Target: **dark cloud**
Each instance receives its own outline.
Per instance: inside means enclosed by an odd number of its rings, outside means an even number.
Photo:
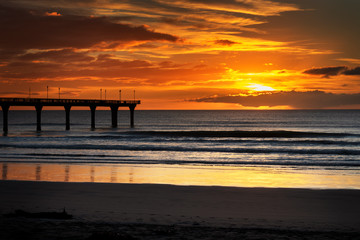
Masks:
[[[238,43],[230,40],[222,39],[220,40],[213,41],[216,43],[216,44],[230,46],[234,44],[236,44]]]
[[[6,64],[10,61],[11,61],[17,56],[21,54],[24,54],[24,51],[20,50],[13,49],[9,50],[1,50],[0,48],[0,65],[5,64]]]
[[[0,66],[0,77],[7,78],[30,78],[53,77],[64,77],[69,74],[73,76],[76,72],[85,74],[87,69],[89,72],[100,71],[98,72],[113,70],[120,71],[125,69],[146,68],[153,66],[153,64],[144,60],[133,60],[127,61],[116,59],[116,56],[112,54],[100,54],[96,57],[94,56],[90,56],[88,52],[78,52],[72,49],[64,49],[60,50],[54,50],[32,53],[24,54],[17,57],[11,62],[3,66]]]
[[[204,4],[217,5],[234,5],[241,6],[249,8],[253,7],[253,5],[251,2],[242,0],[224,0],[220,1],[216,0],[185,0],[185,2],[200,3]]]
[[[338,66],[334,67],[328,67],[314,68],[303,71],[303,73],[313,75],[322,75],[325,77],[327,77],[339,75],[360,75],[360,67],[358,67],[351,69],[349,67],[343,66]]]
[[[43,14],[37,14],[29,10],[0,6],[0,31],[2,36],[0,39],[0,48],[5,49],[35,49],[62,48],[70,47],[79,48],[87,48],[104,41],[123,41],[121,42],[154,40],[177,41],[178,37],[168,34],[160,33],[150,30],[143,26],[134,27],[126,24],[116,23],[112,22],[109,18],[103,17],[89,17],[68,15],[58,16],[47,16]]]
[[[41,61],[36,60],[26,61],[15,61],[10,63],[5,66],[0,67],[0,79],[9,79],[7,80],[15,79],[19,80],[20,79],[59,78],[84,77],[108,77],[115,78],[121,76],[142,76],[146,75],[146,69],[147,69],[153,66],[150,62],[142,60],[123,61],[112,58],[114,56],[110,54],[100,54],[96,60],[88,62],[86,61],[75,61],[74,56],[72,61],[67,61],[60,56],[60,61],[56,61],[56,57],[50,61]]]
[[[104,69],[114,67],[117,69],[124,69],[143,68],[147,68],[153,66],[153,64],[147,61],[143,60],[139,60],[123,61],[116,59],[115,59],[108,57],[101,57],[99,56],[96,62],[88,64],[90,65],[88,66],[95,69],[102,68]]]
[[[343,66],[338,66],[336,67],[330,67],[314,68],[306,70],[302,73],[313,75],[322,75],[326,77],[339,75],[341,72],[347,69],[347,67]]]
[[[174,68],[172,69],[178,68],[184,66],[180,64],[175,64],[174,62],[170,61],[163,61],[159,63],[158,64],[161,69],[169,69]]]
[[[360,75],[360,67],[357,67],[353,69],[349,69],[343,72],[344,75]]]
[[[78,52],[73,49],[62,49],[60,50],[52,50],[41,52],[33,53],[29,53],[21,55],[16,58],[17,61],[44,61],[63,62],[71,63],[78,62],[89,62],[95,60],[95,58],[90,56],[85,52]]]
[[[355,105],[360,104],[360,93],[356,94],[340,94],[328,93],[321,91],[314,91],[302,92],[291,91],[287,92],[269,92],[265,93],[255,96],[251,95],[247,96],[223,96],[203,98],[192,100],[199,102],[210,102],[233,103],[239,104],[243,106],[250,107],[254,107],[267,106],[271,107],[278,106],[290,106],[294,108],[305,109],[310,109],[333,108],[343,106]]]
[[[209,22],[203,19],[185,18],[187,19],[177,18],[164,17],[159,19],[160,22],[175,26],[181,26],[186,27],[190,29],[192,28],[201,29],[208,29],[214,27],[215,24]]]
[[[178,18],[163,17],[159,19],[160,22],[165,23],[172,25],[179,26],[183,25],[183,21],[179,18]]]
[[[91,79],[117,79],[121,78],[126,79],[130,78],[139,79],[143,85],[145,81],[152,84],[160,84],[171,81],[179,81],[188,82],[189,76],[194,77],[199,81],[206,80],[208,75],[215,76],[220,73],[223,73],[224,69],[220,68],[202,67],[203,68],[191,67],[191,65],[177,64],[171,61],[155,62],[140,60],[124,60],[118,59],[116,55],[107,53],[96,56],[88,56],[85,53],[74,52],[73,50],[65,49],[66,50],[50,51],[24,55],[17,60],[0,67],[0,80],[3,79],[10,83],[14,83],[25,80],[33,82],[42,79],[41,81],[48,81],[53,78],[58,81],[62,79],[80,79],[83,85],[91,85]],[[72,60],[66,61],[66,54],[68,54]],[[87,56],[92,60],[86,61]]]

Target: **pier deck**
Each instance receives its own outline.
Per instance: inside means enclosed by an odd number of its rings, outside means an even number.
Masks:
[[[0,105],[2,109],[3,115],[3,132],[6,133],[8,132],[8,113],[11,106],[34,106],[37,113],[37,131],[41,131],[41,111],[44,106],[63,106],[65,110],[65,114],[66,130],[70,130],[70,111],[73,106],[89,106],[91,113],[91,128],[95,128],[95,111],[97,107],[110,107],[111,111],[112,119],[112,127],[117,127],[117,112],[119,107],[129,107],[130,113],[130,126],[134,128],[134,111],[136,106],[141,103],[140,100],[101,100],[79,99],[65,99],[31,98],[0,98]]]

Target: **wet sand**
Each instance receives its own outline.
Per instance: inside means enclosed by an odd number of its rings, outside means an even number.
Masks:
[[[23,218],[8,218],[1,216],[1,228],[6,230],[1,233],[5,239],[25,229],[26,236],[44,233],[45,237],[36,237],[36,239],[49,239],[52,233],[61,238],[59,234],[64,234],[64,239],[75,234],[80,234],[74,239],[87,239],[98,231],[107,234],[127,234],[127,237],[117,238],[108,237],[107,239],[168,239],[169,235],[173,239],[214,239],[210,236],[229,236],[225,239],[235,239],[239,237],[246,239],[257,239],[250,236],[265,238],[273,234],[277,236],[309,236],[309,239],[347,239],[353,239],[360,236],[360,190],[320,190],[298,189],[253,188],[216,187],[160,185],[154,184],[119,184],[85,183],[41,182],[11,181],[0,181],[0,211],[1,215],[20,209],[31,212],[62,211],[64,207],[68,213],[75,217],[71,220],[27,219]],[[336,235],[340,238],[326,238]],[[141,232],[150,234],[141,235]]]

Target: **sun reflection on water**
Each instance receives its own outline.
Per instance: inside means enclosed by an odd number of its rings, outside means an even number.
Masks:
[[[344,175],[339,172],[333,170],[319,169],[296,170],[292,169],[275,170],[270,167],[230,167],[178,166],[154,165],[143,166],[133,165],[79,165],[75,164],[67,165],[63,164],[1,163],[0,167],[2,174],[2,180],[39,181],[64,182],[91,182],[114,183],[145,183],[164,184],[187,185],[220,186],[255,187],[303,188],[354,189],[360,189],[360,175],[355,173]]]

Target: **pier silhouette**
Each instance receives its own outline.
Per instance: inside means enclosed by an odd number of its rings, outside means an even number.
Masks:
[[[91,114],[91,128],[95,129],[95,111],[97,107],[110,107],[111,111],[111,124],[113,128],[117,127],[117,114],[119,107],[128,107],[130,111],[130,126],[134,128],[134,111],[137,104],[140,104],[140,100],[100,100],[78,99],[65,99],[23,98],[0,98],[0,105],[2,109],[3,115],[3,132],[6,133],[8,132],[8,113],[11,106],[34,106],[37,114],[37,131],[41,131],[41,118],[42,108],[45,106],[60,106],[64,107],[65,111],[65,122],[66,130],[70,130],[70,111],[72,107],[77,106],[86,106],[90,108]]]

